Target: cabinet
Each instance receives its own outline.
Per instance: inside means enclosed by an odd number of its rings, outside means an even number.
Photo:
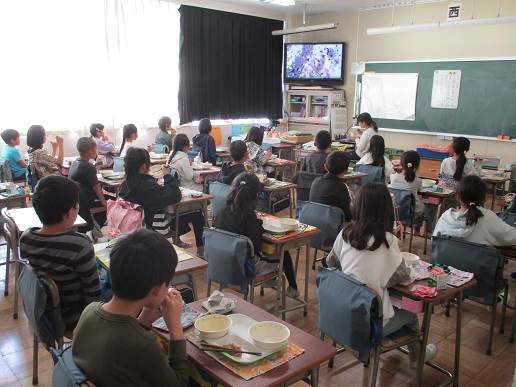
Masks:
[[[291,90],[286,93],[286,110],[288,117],[289,130],[296,130],[314,133],[323,129],[335,132],[334,135],[341,131],[345,131],[347,127],[347,118],[345,104],[344,90]]]
[[[417,172],[417,175],[422,178],[428,178],[438,180],[438,175],[440,171],[440,167],[442,162],[442,160],[429,159],[425,158],[420,158],[420,165]],[[393,159],[401,160],[401,156],[394,156]]]

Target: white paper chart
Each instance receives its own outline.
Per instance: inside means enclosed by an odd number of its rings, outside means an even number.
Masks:
[[[461,77],[461,70],[435,70],[434,73],[431,102],[431,108],[452,109],[458,109],[458,104],[460,91]]]

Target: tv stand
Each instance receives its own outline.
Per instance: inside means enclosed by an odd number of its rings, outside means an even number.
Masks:
[[[318,86],[291,86],[290,90],[334,90],[334,89],[330,87]]]

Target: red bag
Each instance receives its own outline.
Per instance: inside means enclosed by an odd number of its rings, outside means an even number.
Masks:
[[[145,228],[145,220],[143,208],[139,205],[120,199],[107,201],[107,221],[109,229],[118,229],[123,234],[125,234],[141,228]]]

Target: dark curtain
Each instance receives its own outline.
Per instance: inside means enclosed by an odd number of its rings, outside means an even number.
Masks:
[[[179,111],[181,124],[197,120],[206,117],[211,119],[278,118],[282,116],[282,36],[271,36],[271,31],[283,28],[283,22],[279,21],[182,5],[179,10],[181,15],[182,44],[179,57],[180,82],[179,87]]]

